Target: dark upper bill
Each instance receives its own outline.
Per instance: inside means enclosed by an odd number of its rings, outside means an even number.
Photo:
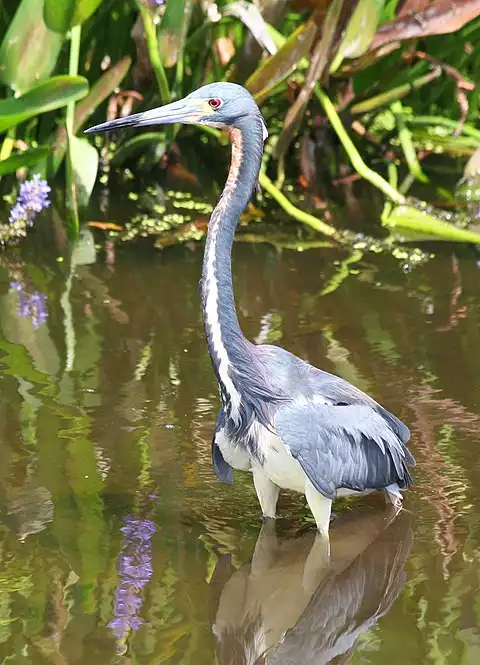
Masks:
[[[113,130],[125,127],[135,127],[148,126],[160,124],[185,123],[189,124],[199,122],[203,117],[212,113],[212,109],[208,106],[208,101],[203,99],[184,99],[161,107],[103,123],[86,129],[84,133],[93,133]]]

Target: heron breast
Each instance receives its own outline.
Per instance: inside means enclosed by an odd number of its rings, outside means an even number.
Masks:
[[[299,463],[291,454],[279,436],[274,432],[269,430],[260,423],[256,422],[250,428],[249,435],[256,445],[257,455],[254,463],[261,468],[265,475],[277,485],[282,488],[296,491],[304,493],[305,489],[306,475]]]
[[[217,431],[215,435],[215,444],[219,447],[225,461],[232,467],[239,470],[251,470],[251,459],[249,454],[241,445],[229,437],[225,429],[224,428]]]

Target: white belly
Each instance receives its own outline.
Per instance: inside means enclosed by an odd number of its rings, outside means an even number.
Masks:
[[[215,442],[219,447],[224,459],[232,468],[240,470],[251,470],[251,459],[247,451],[230,440],[226,435],[225,430],[222,429],[217,432],[215,436]]]
[[[263,459],[262,463],[252,460],[252,464],[257,465],[270,480],[283,489],[288,489],[304,493],[307,477],[297,460],[295,460],[289,452],[280,438],[258,423],[256,423],[251,427],[251,432],[254,436],[260,451]]]

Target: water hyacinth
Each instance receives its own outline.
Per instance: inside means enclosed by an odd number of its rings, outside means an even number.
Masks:
[[[20,192],[16,202],[10,213],[9,220],[11,224],[24,219],[28,225],[32,224],[36,215],[49,206],[50,202],[48,195],[51,189],[46,181],[41,179],[40,174],[35,174],[31,180],[28,180],[21,184],[20,188]]]
[[[9,286],[18,293],[18,313],[21,317],[31,319],[34,328],[38,329],[41,325],[45,323],[48,316],[48,311],[46,303],[47,299],[45,294],[37,290],[31,292],[27,291],[25,285],[19,281],[12,281]]]
[[[156,530],[156,525],[149,519],[138,519],[128,515],[124,520],[124,526],[120,529],[124,535],[124,542],[119,556],[118,567],[119,583],[116,590],[114,608],[114,618],[108,624],[113,633],[118,640],[125,640],[130,631],[137,631],[144,622],[139,613],[143,600],[140,592],[150,579],[153,571],[151,562],[152,556],[151,539]]]
[[[19,194],[14,205],[11,209],[9,217],[9,224],[0,224],[0,242],[6,242],[24,237],[28,226],[32,226],[36,216],[50,205],[49,193],[51,189],[47,182],[41,178],[39,174],[35,174],[30,180],[27,180],[21,184]]]

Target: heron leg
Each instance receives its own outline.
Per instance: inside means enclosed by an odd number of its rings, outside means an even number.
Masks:
[[[269,519],[262,525],[254,550],[251,563],[251,575],[259,578],[267,572],[272,566],[278,551],[278,540],[276,534],[276,526],[274,520]]]
[[[280,487],[271,481],[259,467],[253,467],[253,479],[256,492],[262,511],[262,517],[275,518],[276,516],[276,506],[279,494]]]
[[[323,495],[315,488],[311,482],[307,478],[305,488],[305,494],[308,504],[316,522],[318,530],[328,536],[332,501]]]
[[[330,569],[330,544],[328,535],[321,531],[317,531],[314,543],[309,553],[305,563],[302,582],[304,590],[312,594]]]

